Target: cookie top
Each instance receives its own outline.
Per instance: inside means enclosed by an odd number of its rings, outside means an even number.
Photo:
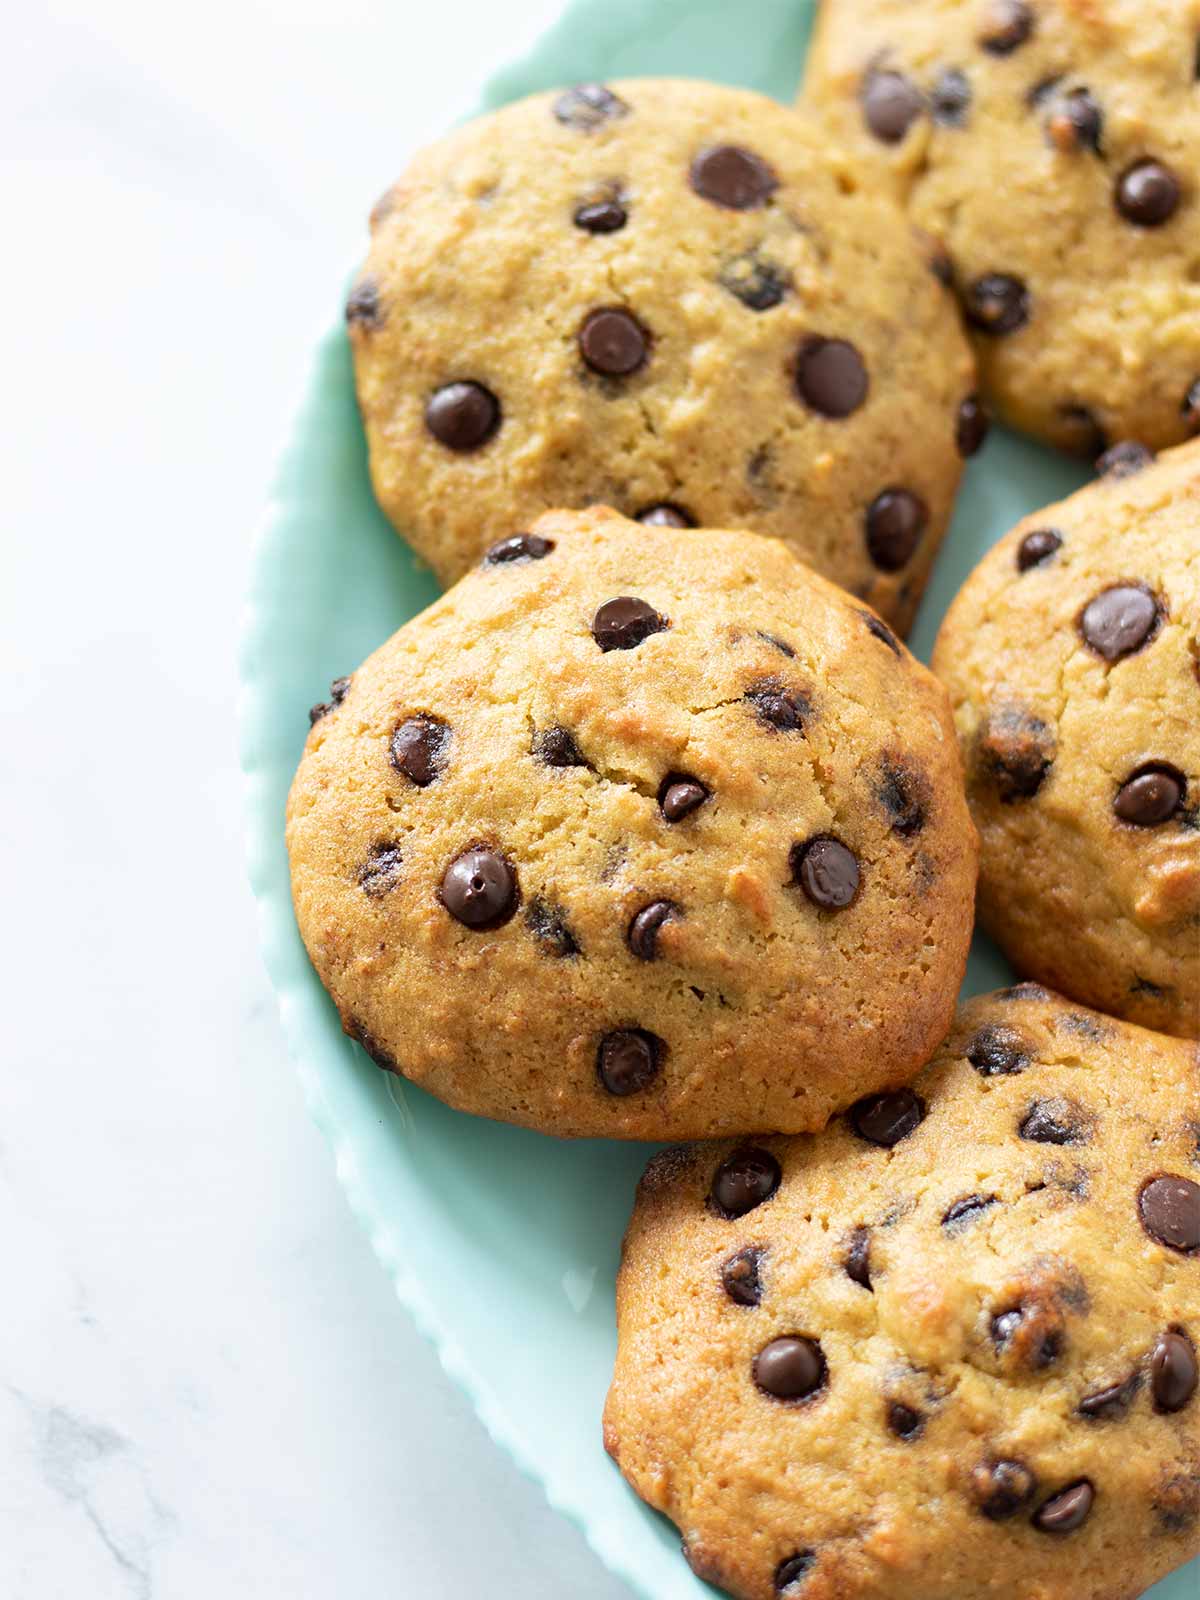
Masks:
[[[374,212],[371,251],[346,309],[375,488],[384,510],[444,582],[458,579],[500,530],[517,531],[545,509],[607,503],[632,517],[673,526],[742,527],[783,537],[812,566],[862,596],[902,631],[907,629],[949,517],[965,451],[979,447],[987,421],[973,398],[973,360],[952,308],[890,198],[865,195],[824,134],[760,95],[697,82],[640,80],[539,95],[465,126],[420,156]]]
[[[949,1023],[970,937],[976,849],[945,692],[871,612],[803,567],[779,541],[713,531],[700,543],[599,510],[545,515],[530,532],[499,540],[469,576],[383,646],[320,707],[290,796],[288,838],[298,922],[315,965],[351,1032],[380,1061],[458,1107],[560,1134],[648,1138],[815,1127],[867,1089],[906,1081],[928,1057]]]
[[[1111,1013],[1177,1034],[1200,1035],[1200,447],[1198,440],[1147,464],[1142,452],[1129,453],[1098,483],[1026,519],[990,551],[963,587],[943,622],[934,657],[934,668],[950,690],[967,771],[969,796],[982,841],[980,916],[1020,971]]]
[[[1008,420],[1059,447],[1090,456],[1125,438],[1163,448],[1200,431],[1200,88],[1197,84],[1200,0],[824,0],[809,66],[804,96],[872,174],[890,174],[914,221],[939,241],[974,337],[985,390]]]
[[[693,1569],[746,1600],[1128,1600],[1200,1550],[1200,1063],[1195,1046],[1074,1008],[1033,985],[968,1002],[944,1046],[910,1090],[864,1100],[820,1136],[667,1150],[647,1168],[626,1240],[618,1290],[619,1350],[605,1417],[605,1443],[638,1494],[679,1524]]]

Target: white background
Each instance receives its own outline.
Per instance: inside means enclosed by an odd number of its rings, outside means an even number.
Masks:
[[[522,49],[559,7],[550,0],[377,4],[371,0],[35,1],[7,12],[1,56],[0,425],[0,795],[0,1600],[358,1600],[362,1597],[628,1600],[628,1595],[490,1442],[398,1305],[342,1201],[325,1148],[306,1120],[259,959],[243,868],[234,711],[236,638],[250,537],[314,331],[336,314],[345,268],[363,242],[365,212],[414,147],[460,115],[491,68]]]

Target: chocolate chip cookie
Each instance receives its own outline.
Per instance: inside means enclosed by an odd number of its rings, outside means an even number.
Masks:
[[[811,565],[867,600],[901,632],[908,627],[948,521],[964,456],[980,446],[987,421],[976,398],[972,358],[953,309],[891,199],[863,193],[845,161],[792,112],[752,93],[695,82],[636,80],[540,95],[465,126],[422,155],[374,211],[371,250],[346,308],[374,486],[386,513],[443,581],[454,581],[478,559],[497,528],[522,528],[544,509],[601,503],[705,545],[693,526],[742,527],[783,537]]]
[[[1028,985],[969,1002],[929,1067],[908,1089],[865,1097],[819,1136],[671,1148],[648,1166],[626,1240],[618,1289],[619,1350],[605,1417],[605,1444],[638,1494],[677,1523],[695,1573],[746,1600],[1128,1600],[1200,1551],[1200,1062],[1195,1045],[1104,1018]]]
[[[1180,1035],[1200,1035],[1200,444],[1197,440],[1150,463],[1145,452],[1116,452],[1105,477],[1062,503],[1025,519],[984,558],[953,603],[939,634],[933,665],[952,693],[973,812],[982,837],[980,917],[1021,972],[1113,1014]]]
[[[470,576],[401,630],[319,706],[290,798],[288,832],[297,919],[314,963],[351,1033],[375,1059],[457,1107],[561,1134],[649,1138],[815,1127],[865,1091],[901,1083],[925,1062],[949,1023],[970,937],[976,854],[946,693],[872,612],[808,570],[779,542],[744,533],[708,532],[701,543],[597,509],[544,515],[531,529],[498,537]]]
[[[1200,0],[823,0],[804,97],[873,174],[891,177],[912,218],[937,244],[939,269],[957,294],[973,334],[986,394],[1013,424],[1069,451],[1092,456],[1124,438],[1163,448],[1200,430]]]

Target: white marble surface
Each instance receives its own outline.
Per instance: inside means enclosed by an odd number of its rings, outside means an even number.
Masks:
[[[328,319],[370,202],[394,175],[406,151],[458,115],[492,65],[515,52],[558,9],[553,0],[425,5],[354,0],[207,0],[204,6],[49,0],[8,14],[0,60],[0,147],[4,178],[0,588],[3,1046],[0,1052],[0,1600],[343,1600],[368,1596],[629,1599],[493,1445],[405,1316],[349,1216],[284,1054],[244,883],[234,710],[236,637],[249,538],[314,329]]]

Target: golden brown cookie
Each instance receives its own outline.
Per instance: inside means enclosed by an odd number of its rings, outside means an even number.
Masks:
[[[375,488],[383,509],[445,583],[461,577],[500,530],[516,532],[547,508],[607,503],[647,523],[746,528],[783,537],[798,555],[907,630],[950,516],[964,454],[978,448],[987,422],[974,397],[973,358],[948,300],[890,198],[863,194],[843,159],[793,112],[753,93],[691,81],[637,80],[537,96],[467,125],[422,154],[374,212],[371,251],[346,309]]]
[[[1020,972],[1111,1013],[1181,1035],[1200,1035],[1200,446],[1199,440],[1147,464],[1144,453],[1124,452],[1106,478],[1024,521],[989,552],[963,587],[943,622],[934,657],[934,668],[950,690],[967,772],[969,797],[982,840],[980,916]]]
[[[619,1349],[605,1416],[605,1443],[638,1494],[678,1524],[693,1569],[745,1600],[1130,1600],[1200,1550],[1200,1063],[1195,1045],[1112,1021],[1028,985],[967,1003],[945,1045],[910,1090],[866,1098],[819,1136],[673,1149],[653,1159],[640,1186],[618,1283]]]
[[[976,855],[946,693],[873,614],[801,565],[780,542],[742,533],[705,532],[703,544],[599,510],[546,515],[527,533],[500,540],[471,574],[374,654],[316,715],[290,798],[288,832],[296,913],[312,959],[351,1033],[380,1061],[457,1107],[565,1135],[653,1138],[815,1127],[865,1090],[905,1082],[928,1057],[949,1024],[970,938]]]
[[[823,0],[804,96],[869,173],[891,178],[913,221],[938,241],[974,336],[985,392],[1013,424],[1067,450],[1095,456],[1113,442],[1132,438],[1162,448],[1200,431],[1200,89],[1197,84],[1200,0]]]

